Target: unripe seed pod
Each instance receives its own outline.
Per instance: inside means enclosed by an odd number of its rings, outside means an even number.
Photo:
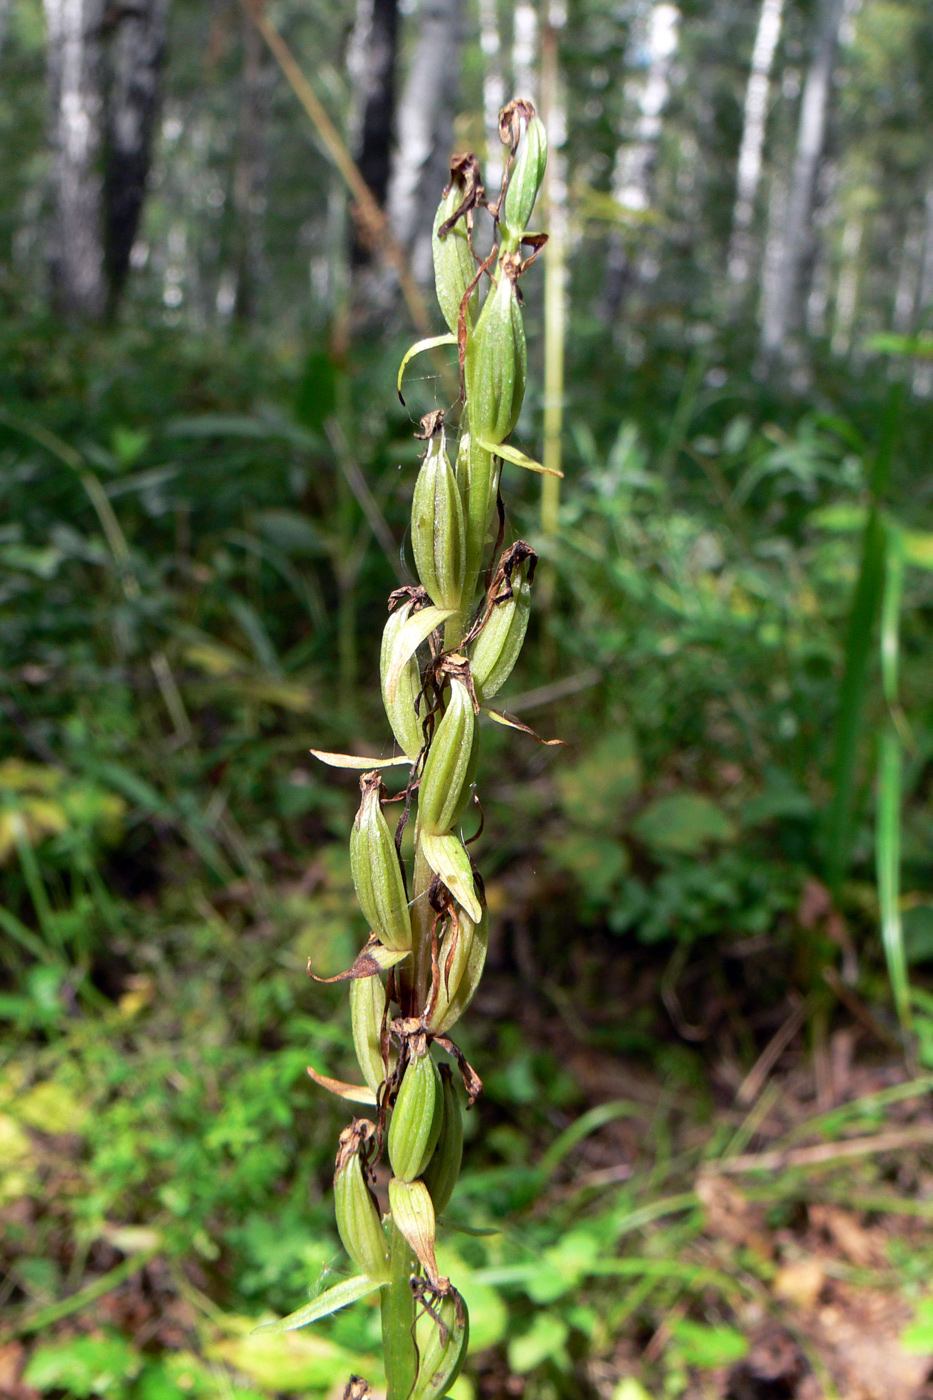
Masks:
[[[350,986],[350,1001],[352,1034],[358,1061],[366,1084],[377,1096],[385,1077],[385,1067],[382,1054],[382,1032],[386,1003],[385,989],[379,975],[352,979]],[[390,1072],[393,1058],[390,1054]]]
[[[487,296],[473,333],[467,337],[464,367],[466,394],[470,412],[471,435],[493,448],[506,440],[517,423],[524,396],[527,364],[527,353],[524,329],[515,283],[520,261],[507,255],[500,260],[497,285]]]
[[[442,836],[449,831],[465,810],[470,798],[478,757],[478,733],[472,699],[464,683],[452,676],[447,707],[434,734],[425,762],[419,790],[419,823],[426,833]]]
[[[422,1179],[409,1182],[394,1177],[390,1179],[388,1190],[390,1209],[393,1221],[416,1255],[433,1287],[446,1293],[449,1288],[449,1280],[439,1275],[435,1254],[436,1236],[436,1217],[429,1192]]]
[[[430,1193],[436,1216],[440,1216],[449,1202],[460,1173],[463,1149],[463,1125],[460,1107],[449,1066],[443,1065],[438,1068],[442,1078],[443,1120],[437,1146],[423,1173],[423,1179]]]
[[[432,236],[432,247],[436,289],[439,305],[450,330],[456,335],[461,304],[467,288],[474,279],[476,266],[469,244],[465,219],[461,219],[442,236],[439,231],[441,226],[450,219],[463,200],[463,190],[454,179],[441,201],[435,217]],[[478,304],[478,289],[474,289],[466,305],[466,323],[468,328],[472,328]]]
[[[334,1183],[336,1223],[340,1237],[349,1256],[363,1273],[376,1280],[387,1279],[389,1275],[389,1260],[388,1243],[375,1200],[364,1178],[360,1155],[360,1147],[372,1135],[373,1125],[367,1120],[355,1120],[340,1136]]]
[[[439,608],[459,610],[463,591],[465,560],[465,533],[462,503],[456,478],[447,455],[443,427],[439,424],[436,434],[430,438],[426,454],[416,481],[412,505],[411,528],[412,547],[419,577],[433,603]]]
[[[520,652],[528,625],[531,585],[530,577],[531,561],[524,561],[513,573],[511,580],[512,596],[494,605],[483,629],[470,648],[470,661],[471,673],[479,695],[485,700],[493,697],[509,677]]]
[[[390,614],[383,633],[381,648],[380,665],[383,703],[394,735],[400,748],[411,761],[415,761],[423,743],[421,721],[415,707],[421,691],[421,678],[416,656],[412,655],[403,668],[393,699],[389,699],[387,682],[389,661],[396,636],[411,615],[413,601],[407,601]]]
[[[469,1341],[469,1320],[465,1303],[457,1291],[452,1288],[449,1294],[432,1301],[430,1309],[426,1308],[417,1323],[416,1336],[420,1360],[418,1375],[409,1400],[433,1400],[446,1394],[461,1372],[467,1353]]]
[[[465,601],[471,604],[481,568],[487,535],[495,513],[499,476],[499,466],[492,450],[484,447],[471,434],[461,435],[457,472],[457,477],[463,501],[466,536]]]
[[[446,1034],[465,1012],[473,997],[482,975],[488,946],[489,930],[487,910],[483,909],[481,918],[474,922],[463,908],[455,905],[457,920],[456,936],[452,927],[445,938],[439,951],[440,985],[436,1002],[428,1022],[428,1029],[435,1035]],[[454,939],[452,948],[448,948],[448,939]]]
[[[428,1049],[424,1036],[413,1038],[410,1044],[411,1058],[405,1068],[394,1106],[388,1132],[388,1153],[393,1172],[402,1181],[413,1181],[420,1176],[436,1147],[443,1120],[443,1097],[438,1069]]]
[[[500,215],[500,225],[506,225],[502,231],[503,243],[517,248],[519,240],[526,231],[543,178],[547,157],[547,137],[544,125],[535,114],[528,122],[519,143]]]
[[[360,905],[372,931],[386,948],[398,952],[410,950],[412,945],[411,922],[402,870],[395,844],[382,811],[380,799],[382,786],[378,771],[362,774],[360,784],[363,796],[351,833],[350,844],[351,873]]]

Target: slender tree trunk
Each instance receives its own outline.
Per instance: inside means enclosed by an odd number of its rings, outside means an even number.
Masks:
[[[241,322],[249,321],[254,313],[262,260],[261,224],[258,207],[263,179],[262,104],[263,98],[263,47],[261,37],[255,25],[244,14],[242,32],[243,44],[239,132],[233,179],[235,278],[234,317]]]
[[[391,169],[392,141],[395,113],[395,74],[398,26],[398,0],[358,0],[356,21],[348,52],[348,63],[353,81],[354,93],[353,148],[358,167],[380,206],[385,207]],[[353,231],[352,258],[355,265],[371,261],[371,249],[361,241],[358,230]]]
[[[827,110],[837,50],[839,30],[847,0],[822,0],[818,33],[802,94],[796,154],[791,180],[786,217],[780,240],[775,276],[767,287],[763,311],[762,346],[766,359],[785,354],[788,335],[799,326],[801,319],[801,272],[812,236],[812,213],[817,172],[824,145]]]
[[[909,335],[913,330],[922,273],[923,251],[923,231],[912,210],[908,217],[903,240],[892,317],[892,328],[896,334]]]
[[[53,219],[50,243],[50,261],[54,299],[63,314],[74,320],[97,319],[105,312],[106,292],[102,205],[103,108],[101,78],[101,39],[103,0],[44,0],[48,32],[48,76],[51,114],[50,133],[53,156]]]
[[[492,198],[500,187],[503,168],[502,147],[498,131],[498,115],[506,101],[505,83],[502,68],[500,31],[497,0],[479,0],[480,44],[483,57],[483,101],[486,136],[486,156],[483,166],[484,180]]]
[[[626,96],[635,113],[630,139],[620,144],[616,157],[612,183],[614,199],[623,213],[644,211],[650,208],[653,177],[665,110],[670,92],[670,75],[679,40],[680,10],[669,0],[656,0],[635,26],[630,46],[636,53],[643,51],[647,57],[641,72],[626,84]],[[623,237],[617,234],[610,239],[607,276],[603,299],[603,316],[609,323],[616,319],[630,283],[639,277],[639,267],[631,267]]]
[[[409,251],[415,276],[426,283],[432,275],[431,231],[439,195],[449,178],[449,165],[453,142],[453,115],[458,82],[463,0],[425,0],[414,18],[418,37],[410,69],[397,111],[397,144],[390,177],[387,204],[393,235]]]
[[[849,217],[845,226],[842,239],[842,260],[838,280],[836,296],[834,325],[831,343],[833,354],[846,355],[850,347],[852,330],[855,320],[858,296],[859,263],[863,234],[863,226],[861,213]]]
[[[131,251],[138,230],[151,160],[152,140],[160,96],[169,0],[132,0],[115,10],[110,37],[109,88],[106,107],[105,228],[106,260],[111,310],[121,294],[129,268]]]
[[[511,96],[537,100],[537,78],[536,65],[538,50],[538,19],[535,5],[528,0],[518,0],[514,7],[513,24],[512,67],[512,89]]]
[[[771,71],[775,52],[780,36],[784,0],[762,0],[745,99],[743,129],[737,167],[736,194],[728,266],[729,276],[738,286],[747,282],[751,265],[752,243],[750,232],[753,221],[761,173]]]

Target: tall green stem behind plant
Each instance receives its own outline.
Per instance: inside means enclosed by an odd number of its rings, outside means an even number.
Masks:
[[[275,1325],[276,1331],[301,1327],[369,1294],[381,1293],[387,1400],[430,1400],[444,1395],[464,1364],[470,1330],[465,1302],[453,1283],[439,1273],[435,1252],[437,1222],[457,1185],[463,1146],[461,1097],[449,1065],[435,1061],[436,1048],[453,1058],[471,1106],[483,1085],[449,1034],[475,994],[487,954],[488,922],[482,884],[460,829],[474,806],[481,715],[524,729],[487,705],[511,673],[525,636],[537,556],[521,539],[503,550],[504,519],[499,482],[504,460],[539,472],[547,470],[510,444],[525,391],[526,349],[518,283],[546,239],[527,230],[547,162],[545,130],[530,103],[516,99],[500,113],[500,136],[509,151],[499,197],[488,202],[474,155],[457,156],[432,229],[436,287],[449,334],[420,341],[404,358],[398,380],[413,355],[445,344],[458,345],[462,404],[454,463],[448,453],[444,411],[426,414],[417,435],[426,445],[413,494],[411,541],[419,581],[392,592],[380,656],[382,696],[399,755],[383,761],[315,751],[318,758],[338,768],[361,770],[361,802],[349,843],[355,889],[372,933],[348,973],[353,1038],[364,1083],[348,1085],[310,1071],[317,1081],[343,1098],[373,1108],[374,1118],[356,1117],[341,1135],[334,1179],[337,1230],[358,1272]],[[388,826],[381,770],[397,766],[409,769],[395,832]],[[474,218],[486,209],[495,233],[492,251],[484,260],[473,249]],[[374,1193],[375,1166],[388,1157],[388,1216],[384,1218]],[[410,869],[400,856],[407,824],[413,827],[413,858]],[[345,1393],[357,1400],[369,1393],[365,1382],[352,1377]]]

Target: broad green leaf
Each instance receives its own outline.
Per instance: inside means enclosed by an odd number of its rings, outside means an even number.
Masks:
[[[933,570],[933,532],[904,531],[902,538],[903,549],[905,562],[924,569]]]
[[[566,1342],[569,1332],[568,1324],[552,1313],[546,1312],[537,1315],[528,1332],[511,1340],[508,1346],[509,1367],[516,1374],[525,1374],[547,1360],[553,1360],[562,1370],[567,1364]]]
[[[591,748],[572,767],[562,766],[557,781],[563,810],[575,824],[604,836],[620,825],[624,817],[625,804],[638,792],[642,779],[642,770],[634,736],[629,728],[614,729]]]
[[[708,843],[728,843],[735,839],[735,828],[733,823],[717,804],[703,794],[692,792],[681,792],[656,798],[641,812],[632,826],[633,833],[650,848],[661,853],[692,855],[699,853]]]
[[[116,1334],[106,1333],[95,1335],[83,1335],[39,1346],[30,1358],[23,1375],[23,1383],[41,1392],[61,1391],[71,1397],[113,1397],[120,1400],[126,1395],[128,1382],[138,1375],[143,1365],[143,1358],[129,1343]]]
[[[712,1369],[733,1364],[743,1359],[748,1354],[749,1346],[747,1338],[738,1330],[724,1324],[708,1325],[686,1318],[673,1320],[670,1336],[687,1365],[705,1369]]]
[[[846,503],[828,506],[814,511],[809,516],[810,523],[818,528],[833,532],[851,532],[863,530],[867,516],[867,508],[858,504]]]

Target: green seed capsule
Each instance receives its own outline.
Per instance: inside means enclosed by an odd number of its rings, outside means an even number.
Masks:
[[[360,784],[363,796],[351,833],[350,856],[352,878],[361,907],[371,929],[384,946],[393,951],[409,951],[412,945],[411,924],[402,870],[395,844],[382,811],[380,799],[382,786],[378,771],[362,774]]]
[[[451,680],[447,707],[434,734],[426,759],[419,789],[419,819],[422,829],[429,834],[442,835],[449,832],[466,808],[470,798],[478,757],[478,733],[472,699],[465,685],[453,676]]]
[[[423,1173],[423,1179],[430,1193],[436,1216],[440,1216],[451,1199],[460,1172],[463,1149],[463,1126],[461,1112],[450,1068],[445,1064],[438,1068],[442,1078],[443,1098],[443,1120],[437,1146]]]
[[[514,571],[511,581],[512,596],[494,606],[482,630],[470,649],[470,661],[471,673],[479,695],[484,701],[493,697],[509,677],[521,650],[527,628],[530,609],[531,582],[529,577],[530,561],[525,561]]]
[[[475,923],[463,908],[457,907],[457,927],[455,936],[452,927],[446,934],[439,952],[440,985],[437,1000],[428,1023],[428,1029],[435,1035],[444,1034],[451,1029],[465,1012],[474,995],[482,975],[488,947],[489,928],[487,911],[483,909],[481,918]]]
[[[461,304],[467,288],[475,276],[476,266],[469,244],[465,219],[461,218],[444,236],[439,233],[440,226],[451,218],[463,199],[463,190],[454,179],[448,188],[437,210],[432,233],[432,245],[436,290],[440,307],[450,330],[456,335]],[[471,328],[475,319],[478,302],[478,292],[475,288],[466,305],[466,327]]]
[[[390,1179],[388,1190],[390,1209],[393,1221],[414,1252],[433,1286],[446,1294],[449,1287],[449,1280],[440,1277],[435,1256],[436,1236],[436,1217],[429,1192],[422,1179],[409,1182],[394,1177]]]
[[[460,609],[464,582],[465,554],[465,534],[462,504],[456,478],[447,455],[443,427],[439,426],[436,435],[431,437],[415,486],[412,506],[411,527],[412,548],[419,577],[432,602],[439,608]]]
[[[422,1036],[411,1043],[412,1058],[406,1066],[393,1110],[388,1132],[388,1153],[393,1172],[402,1181],[413,1181],[420,1176],[436,1147],[443,1120],[443,1096],[438,1070]]]
[[[447,1392],[461,1372],[467,1353],[469,1341],[469,1320],[465,1303],[457,1291],[451,1288],[449,1295],[431,1301],[430,1308],[425,1307],[416,1325],[416,1339],[420,1361],[418,1375],[409,1400],[436,1400]]]
[[[374,976],[352,979],[350,986],[350,1001],[352,1034],[358,1061],[366,1084],[377,1095],[386,1075],[381,1049],[382,1031],[387,996],[380,976]],[[393,1064],[390,1057],[390,1071]]]
[[[467,337],[464,367],[466,393],[470,411],[471,435],[492,447],[504,442],[517,423],[525,391],[527,352],[523,323],[515,285],[518,269],[518,259],[507,256],[500,260],[497,285],[487,296],[474,331]]]
[[[519,143],[500,215],[500,226],[503,246],[510,250],[516,249],[519,241],[526,231],[543,178],[547,157],[547,140],[546,131],[539,117],[533,116],[527,124]]]
[[[383,633],[381,648],[380,665],[383,703],[394,735],[400,748],[413,763],[423,745],[421,722],[415,707],[421,691],[421,678],[416,656],[412,655],[403,668],[393,699],[389,699],[387,682],[389,661],[396,636],[411,615],[413,602],[409,601],[397,608],[390,614]]]
[[[364,1178],[360,1155],[360,1147],[372,1136],[373,1126],[368,1120],[356,1120],[341,1134],[334,1181],[336,1222],[340,1236],[348,1255],[363,1273],[374,1279],[386,1279],[389,1275],[388,1243],[375,1200]]]
[[[487,536],[495,514],[499,477],[499,463],[492,450],[483,447],[470,433],[461,438],[457,474],[463,500],[466,536],[465,604],[472,603],[486,545]]]

